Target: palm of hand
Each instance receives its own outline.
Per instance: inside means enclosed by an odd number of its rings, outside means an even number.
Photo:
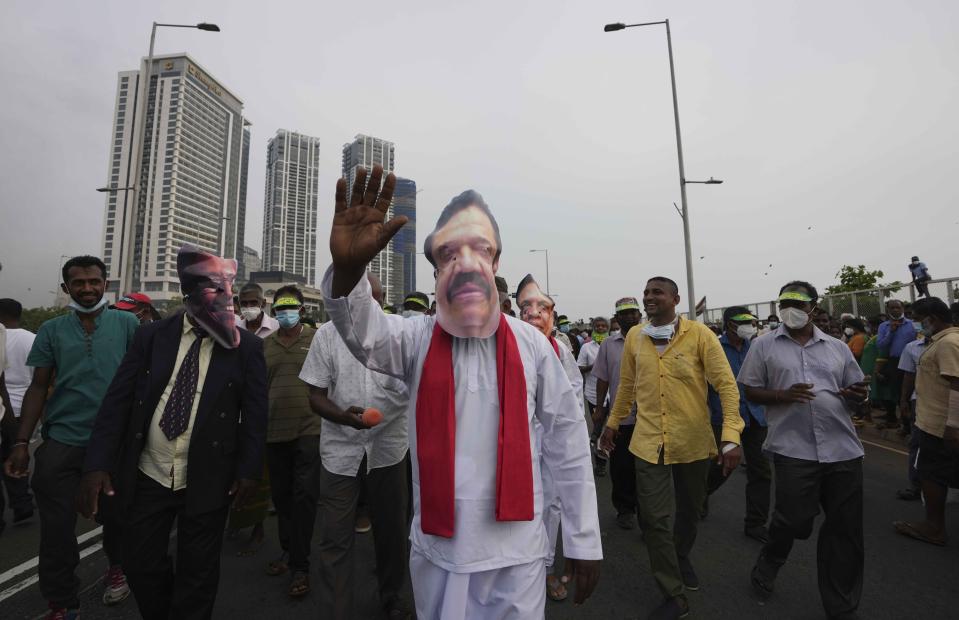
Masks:
[[[384,214],[376,208],[358,205],[336,213],[333,217],[330,244],[332,259],[335,264],[352,265],[369,263],[387,243],[382,241],[385,234],[384,221]]]

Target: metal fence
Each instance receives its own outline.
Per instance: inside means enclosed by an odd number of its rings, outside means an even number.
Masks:
[[[850,313],[858,317],[871,317],[884,312],[886,303],[893,299],[914,302],[919,295],[913,283],[908,283],[898,287],[890,286],[823,296],[819,302],[819,306],[825,309],[833,317],[838,317],[844,313]],[[929,280],[928,289],[931,296],[940,298],[950,305],[959,299],[959,277]],[[772,314],[778,314],[778,306],[775,300],[761,302],[741,304],[762,321]],[[704,319],[706,323],[722,323],[723,308],[706,308]]]

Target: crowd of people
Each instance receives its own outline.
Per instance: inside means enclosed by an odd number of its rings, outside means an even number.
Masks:
[[[106,559],[103,603],[115,605],[132,593],[143,618],[211,618],[216,600],[223,539],[250,529],[245,551],[252,556],[264,539],[267,514],[276,511],[280,552],[262,567],[295,599],[310,593],[315,526],[324,605],[336,619],[356,618],[353,577],[355,537],[372,530],[379,601],[388,618],[543,618],[546,599],[585,604],[600,578],[601,534],[595,478],[609,476],[617,527],[641,531],[654,579],[663,597],[648,613],[652,619],[685,617],[690,611],[686,593],[701,587],[694,562],[698,522],[708,516],[710,499],[742,462],[746,475],[742,533],[761,544],[751,574],[742,576],[761,597],[773,596],[795,541],[810,538],[820,507],[825,514],[816,545],[822,607],[829,618],[856,618],[863,585],[863,448],[856,429],[881,411],[877,425],[909,436],[908,486],[897,494],[903,500],[925,499],[925,520],[895,522],[896,532],[927,543],[946,544],[944,509],[947,489],[959,483],[959,309],[927,295],[911,305],[889,300],[884,317],[830,316],[819,307],[819,292],[809,282],[791,281],[778,291],[778,313],[762,321],[743,306],[726,308],[720,325],[708,326],[677,314],[679,286],[665,275],[649,278],[640,298],[626,295],[615,301],[612,315],[575,327],[530,274],[513,291],[497,273],[503,249],[496,219],[480,195],[467,190],[445,208],[423,249],[436,271],[436,298],[411,290],[400,308],[384,307],[382,285],[366,267],[406,219],[385,220],[395,178],[360,171],[352,191],[339,181],[331,238],[332,263],[320,285],[331,320],[317,327],[306,322],[303,293],[295,284],[279,288],[268,303],[259,285],[248,283],[233,296],[236,262],[184,245],[177,258],[184,307],[162,319],[147,295],[129,292],[108,308],[105,264],[95,257],[77,256],[62,266],[63,290],[71,297],[70,312],[44,323],[35,336],[18,326],[23,307],[13,299],[0,299],[4,482],[15,522],[40,516],[39,585],[54,620],[79,617],[78,545],[74,533],[78,513],[102,524]],[[167,554],[174,522],[177,532],[175,558]],[[38,425],[43,438],[31,455],[31,440]]]

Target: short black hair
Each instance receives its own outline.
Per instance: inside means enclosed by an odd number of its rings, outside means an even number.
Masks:
[[[250,292],[256,292],[260,298],[263,298],[263,291],[262,287],[258,284],[254,282],[249,282],[241,288],[239,295]]]
[[[427,237],[424,243],[424,250],[427,260],[435,267],[437,266],[432,253],[432,243],[435,233],[444,226],[455,215],[466,208],[473,207],[477,208],[486,215],[490,222],[494,232],[495,242],[497,247],[494,260],[498,259],[502,251],[502,243],[499,228],[495,218],[480,194],[474,190],[470,189],[463,192],[454,198],[442,211],[434,229]]]
[[[771,314],[767,319],[767,321],[775,319],[778,323],[779,320],[779,317],[775,314]]]
[[[845,321],[845,324],[857,331],[861,332],[865,332],[865,325],[861,319],[857,318],[850,318]]]
[[[292,284],[288,284],[280,287],[275,292],[273,298],[274,302],[284,296],[292,296],[299,300],[301,305],[304,305],[305,301],[302,291],[297,286]]]
[[[21,303],[11,298],[0,299],[0,318],[19,320],[21,317],[23,308]]]
[[[82,255],[70,258],[62,267],[62,276],[64,284],[69,284],[69,270],[75,267],[83,268],[96,267],[100,269],[103,279],[106,280],[107,276],[107,271],[106,266],[100,258],[88,255]]]
[[[953,317],[953,323],[959,324],[959,302],[954,302],[950,307]]]
[[[931,318],[936,318],[948,324],[953,324],[953,314],[947,304],[939,298],[935,297],[927,297],[916,301],[912,308],[916,317]]]
[[[667,277],[661,276],[654,276],[656,277],[649,278],[648,281],[658,281],[668,283],[671,287],[674,294],[678,295],[679,291],[678,286],[675,281]]]
[[[752,314],[746,307],[740,306],[733,306],[727,308],[723,313],[723,329],[726,325],[734,316],[741,314]]]
[[[780,296],[788,288],[801,287],[805,289],[807,293],[812,299],[811,303],[816,304],[819,300],[819,295],[817,289],[811,284],[808,282],[796,280],[789,282],[782,287],[779,292]]]

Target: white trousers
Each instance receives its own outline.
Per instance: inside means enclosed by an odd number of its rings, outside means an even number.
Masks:
[[[415,550],[410,551],[410,571],[417,617],[421,620],[533,620],[545,618],[545,586],[546,569],[543,560],[486,571],[470,573],[451,573],[437,566]]]

